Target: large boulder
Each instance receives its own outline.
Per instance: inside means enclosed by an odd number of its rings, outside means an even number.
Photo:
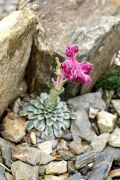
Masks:
[[[31,50],[32,40],[32,36],[35,30],[36,20],[36,18],[34,14],[30,11],[19,10],[12,13],[1,21],[0,22],[0,103],[0,116],[1,116],[3,112],[10,102],[12,100],[19,95],[20,91],[23,90],[22,81],[23,83],[23,77],[25,72],[26,66],[28,62]]]
[[[73,43],[78,44],[80,48],[80,57],[86,57],[93,65],[93,70],[91,75],[92,79],[90,86],[80,88],[79,84],[75,85],[67,84],[66,87],[66,98],[73,96],[81,92],[82,93],[89,92],[95,84],[99,78],[108,68],[113,55],[115,51],[119,50],[120,38],[120,19],[119,15],[114,17],[113,15],[120,12],[116,12],[120,7],[116,0],[114,2],[114,4],[112,0],[107,0],[103,2],[94,0],[93,1],[85,0],[87,1],[75,0],[69,0],[65,2],[62,0],[39,1],[35,0],[31,1],[19,0],[19,8],[29,7],[35,10],[40,8],[40,11],[36,12],[37,15],[44,28],[46,36],[45,37],[43,31],[43,37],[41,37],[41,28],[37,30],[34,36],[34,40],[30,59],[26,75],[30,91],[34,91],[39,93],[47,90],[51,81],[51,77],[53,76],[53,70],[55,66],[55,56],[59,56],[63,61],[64,57],[63,51],[68,44]],[[107,11],[104,7],[102,11],[100,10],[106,5]]]

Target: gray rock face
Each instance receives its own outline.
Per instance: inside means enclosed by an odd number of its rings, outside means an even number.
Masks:
[[[16,180],[20,180],[20,178],[26,180],[38,180],[39,167],[37,166],[32,166],[27,164],[20,161],[17,161],[13,163],[11,167],[12,174],[14,175],[15,179]]]
[[[77,173],[73,175],[68,178],[68,180],[83,180],[83,179],[80,173]]]
[[[12,12],[16,10],[17,5],[17,1],[15,0],[10,0],[12,1],[6,0],[1,0],[0,3],[0,16],[5,16]]]
[[[95,137],[92,142],[91,145],[94,151],[98,152],[102,152],[106,146],[107,143],[109,139],[109,134],[108,133],[104,133],[100,135]]]
[[[5,175],[5,169],[4,168],[0,166],[0,180],[6,180]]]
[[[85,1],[82,4],[78,2],[74,4],[75,1],[65,1],[67,2],[56,0],[54,3],[54,0],[42,2],[39,3],[40,11],[36,14],[38,14],[42,23],[44,27],[47,38],[45,38],[43,32],[43,38],[41,42],[41,29],[38,28],[39,33],[36,34],[32,51],[31,57],[29,63],[27,74],[27,79],[30,91],[35,91],[40,92],[44,90],[48,89],[48,85],[51,81],[52,73],[55,66],[55,56],[59,56],[63,61],[64,57],[63,53],[66,46],[71,43],[75,43],[79,45],[81,54],[79,56],[87,56],[88,60],[93,63],[93,71],[91,75],[92,79],[92,82],[90,86],[82,88],[81,91],[83,93],[90,91],[100,76],[106,71],[110,64],[111,59],[115,51],[119,49],[120,39],[119,41],[120,29],[120,18],[116,16],[110,16],[106,13],[103,14],[99,11],[101,14],[97,15],[91,11],[96,3],[96,0],[90,1]],[[66,88],[67,96],[66,98],[76,95],[79,91],[81,85],[72,85],[68,84]],[[31,2],[36,2],[35,0]],[[65,21],[63,20],[65,16]]]
[[[105,154],[104,152],[100,154],[96,159],[93,169],[93,171],[91,171],[87,178],[87,179],[92,180],[96,179],[97,180],[102,180],[108,177],[109,172],[112,165],[113,160],[113,156],[112,158],[111,154]]]
[[[111,101],[114,108],[116,112],[120,115],[120,100],[118,98],[117,100],[113,100]]]
[[[108,142],[110,143],[108,144],[114,147],[120,147],[120,128],[116,128],[112,134],[111,134]]]
[[[92,129],[91,130],[91,125],[89,120],[88,115],[86,111],[76,111],[75,116],[76,114],[76,120],[73,120],[71,126],[71,130],[73,137],[74,140],[78,140],[78,139],[82,138],[88,141],[91,141],[93,137],[94,133]]]
[[[104,110],[106,107],[104,101],[102,100],[102,96],[101,92],[96,92],[94,93],[90,93],[79,96],[76,97],[68,100],[68,105],[74,108],[75,109],[80,110],[78,111],[82,110],[86,110],[88,111],[90,107],[101,110]]]
[[[39,149],[32,147],[22,145],[18,145],[12,152],[12,157],[14,157],[18,159],[28,163],[32,165],[35,165],[40,162],[41,155],[41,151]]]
[[[0,53],[0,82],[1,86],[0,91],[0,101],[2,102],[0,108],[0,116],[1,116],[3,112],[10,102],[12,100],[17,96],[19,95],[21,91],[20,89],[23,88],[22,91],[24,91],[24,87],[21,87],[22,81],[24,74],[29,58],[31,50],[33,32],[35,31],[36,18],[34,14],[32,12],[28,11],[20,10],[22,11],[17,11],[12,13],[7,17],[0,21],[0,48],[1,46]]]
[[[98,155],[96,152],[91,151],[86,153],[85,153],[78,156],[77,157],[75,163],[75,165],[76,169],[80,169],[84,167],[88,164],[95,161],[95,160]]]
[[[9,167],[11,166],[11,155],[12,149],[16,148],[14,147],[16,146],[12,143],[2,138],[0,138],[0,148],[2,152],[2,156],[5,162],[5,165]]]

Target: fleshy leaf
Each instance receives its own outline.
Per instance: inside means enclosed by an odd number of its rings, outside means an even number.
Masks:
[[[42,131],[45,129],[45,122],[43,121],[37,121],[36,125],[35,126],[36,129]]]
[[[28,111],[24,110],[21,110],[19,113],[20,116],[27,116],[29,114]]]
[[[46,127],[45,132],[46,135],[48,136],[52,136],[53,134],[53,128],[51,127]]]
[[[69,128],[70,124],[70,120],[64,120],[62,126],[64,130],[67,130]]]
[[[37,119],[37,115],[33,113],[31,113],[28,115],[28,119]]]
[[[52,126],[53,125],[53,121],[51,119],[47,119],[46,122],[47,126]]]
[[[26,129],[31,130],[33,127],[34,129],[34,123],[31,121],[27,121],[26,126],[25,124],[26,128]]]
[[[39,121],[43,120],[44,118],[44,116],[38,115],[37,117]]]
[[[54,135],[59,138],[62,136],[62,130],[60,128],[59,130],[55,128],[54,129]]]

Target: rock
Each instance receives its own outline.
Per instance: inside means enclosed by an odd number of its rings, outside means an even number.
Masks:
[[[78,140],[74,141],[72,141],[69,145],[70,149],[72,152],[73,153],[77,155],[78,155],[84,152],[84,150],[82,146],[81,141],[80,140],[76,141]]]
[[[94,119],[95,119],[96,116],[99,110],[91,107],[89,109],[89,118]]]
[[[78,156],[77,157],[75,163],[75,167],[76,169],[80,169],[84,167],[88,164],[95,161],[96,157],[97,157],[97,153],[96,152],[90,151],[91,152],[87,152]]]
[[[71,176],[70,176],[68,180],[83,180],[83,179],[80,173],[77,173],[75,174]]]
[[[112,90],[106,90],[105,89],[103,98],[105,103],[106,103],[106,107],[108,108],[110,104],[112,98],[114,94],[114,91]]]
[[[115,170],[111,170],[109,173],[109,176],[113,178],[114,177],[120,177],[120,169],[113,169]]]
[[[96,0],[90,1],[85,1],[85,3],[74,5],[69,1],[63,2],[58,0],[56,1],[51,0],[44,5],[44,3],[42,0],[39,4],[41,10],[37,13],[40,18],[40,22],[44,25],[45,33],[47,35],[45,40],[43,34],[43,42],[41,42],[41,37],[38,35],[41,34],[41,30],[37,33],[34,39],[34,43],[31,56],[29,63],[27,74],[27,79],[30,90],[40,92],[48,89],[48,85],[51,81],[51,77],[53,76],[53,69],[55,65],[55,56],[60,56],[60,59],[64,59],[63,53],[66,46],[71,43],[77,43],[80,47],[80,57],[87,56],[93,64],[92,81],[90,86],[86,86],[82,88],[81,93],[90,91],[100,77],[108,68],[110,64],[111,59],[114,53],[119,47],[119,42],[118,38],[120,33],[119,30],[120,21],[119,17],[115,16],[104,15],[100,12],[99,14],[95,13],[94,12],[93,8],[96,4]],[[66,95],[65,93],[66,98],[73,96],[80,92],[80,84],[72,85],[68,84],[66,87]],[[64,17],[66,18],[66,22],[64,22]],[[49,72],[49,77],[47,76]]]
[[[67,162],[65,161],[60,161],[58,162],[50,162],[50,163],[46,165],[46,174],[58,174],[56,175],[62,174],[67,172]]]
[[[43,180],[68,180],[67,175],[68,174],[64,174],[64,175],[57,176],[51,175],[45,175],[45,179]]]
[[[9,113],[3,120],[3,124],[4,130],[2,132],[2,136],[7,139],[11,141],[16,142],[16,143],[22,140],[22,139],[25,135],[26,134],[25,130],[25,126],[26,120],[24,117],[20,117],[17,115],[13,113]]]
[[[78,172],[77,171],[75,168],[74,163],[74,161],[68,161],[68,173],[71,174]]]
[[[112,156],[114,161],[119,163],[120,161],[120,148],[116,148],[109,146],[107,146],[104,151],[106,154],[111,154],[111,156]]]
[[[55,149],[58,144],[58,140],[51,140],[53,150],[54,149],[54,147]]]
[[[57,150],[69,150],[68,145],[66,141],[62,139],[61,138],[57,146]]]
[[[35,16],[31,11],[27,10],[23,10],[19,11],[16,11],[12,13],[11,14],[0,21],[0,45],[1,49],[0,54],[0,82],[1,86],[0,91],[0,102],[2,102],[0,108],[0,116],[1,116],[3,112],[11,101],[26,90],[24,87],[23,81],[23,77],[25,73],[25,71],[29,58],[31,50],[32,40],[33,33],[35,32],[36,21],[36,17]]]
[[[106,146],[107,143],[109,139],[109,134],[108,133],[104,133],[98,136],[94,137],[92,142],[91,145],[94,151],[98,152],[102,152]]]
[[[0,138],[0,149],[2,152],[2,156],[4,160],[6,166],[10,167],[11,165],[11,155],[12,149],[16,148],[14,147],[16,146],[12,143],[2,138]]]
[[[116,128],[112,134],[111,134],[108,142],[109,144],[110,145],[114,147],[120,147],[120,128]]]
[[[6,180],[5,175],[5,169],[4,168],[0,166],[0,180]]]
[[[39,163],[41,158],[41,151],[39,149],[32,147],[30,147],[26,145],[19,145],[13,150],[12,151],[12,157],[14,157],[20,160],[28,163],[32,165],[35,165]]]
[[[39,168],[39,175],[43,176],[45,172],[45,165],[40,165]]]
[[[97,123],[101,133],[109,133],[113,131],[114,127],[117,117],[116,115],[110,113],[105,111],[102,111],[98,113],[97,116]]]
[[[87,179],[92,180],[99,180],[106,179],[108,176],[111,166],[112,166],[113,158],[110,153],[109,155],[108,153],[108,156],[107,154],[103,152],[104,153],[102,153],[97,157],[92,171],[88,174]]]
[[[74,158],[74,154],[72,152],[64,150],[59,150],[57,151],[58,153],[61,157],[56,159],[62,160],[66,160],[66,161],[70,160]]]
[[[47,136],[43,130],[41,138],[43,142],[46,141],[48,141],[55,140],[55,136],[54,135],[50,136]]]
[[[13,11],[15,11],[17,6],[17,4],[16,0],[10,0],[12,1],[6,0],[7,1],[1,0],[0,5],[0,15],[6,16],[7,15]]]
[[[5,174],[6,180],[14,180],[14,178],[10,173],[6,172]]]
[[[74,140],[78,140],[82,138],[86,140],[91,142],[94,134],[93,130],[91,129],[91,125],[89,120],[88,115],[86,111],[77,111],[75,112],[76,118],[73,122],[72,120],[71,129],[72,135]]]
[[[43,152],[41,152],[41,157],[39,161],[39,164],[44,165],[56,159],[52,156]]]
[[[33,145],[34,144],[35,145],[37,141],[36,137],[36,133],[35,132],[31,132],[30,134],[30,138]]]
[[[114,100],[111,101],[114,108],[116,112],[120,115],[120,100],[118,99]]]
[[[20,178],[26,180],[38,180],[39,167],[37,166],[32,166],[28,164],[24,163],[20,161],[17,161],[13,163],[11,167],[12,174],[14,175],[15,179],[16,180],[20,180]]]
[[[71,141],[72,139],[72,134],[69,130],[65,130],[64,132],[63,130],[62,138],[67,141]]]
[[[52,145],[51,141],[48,141],[38,144],[38,148],[43,152],[46,154],[51,154],[52,152]]]
[[[68,100],[68,105],[75,109],[80,110],[78,111],[84,110],[88,111],[90,107],[95,108],[93,109],[104,110],[106,107],[104,101],[102,99],[102,93],[100,92],[96,92],[94,93],[90,93],[79,96],[76,97]]]

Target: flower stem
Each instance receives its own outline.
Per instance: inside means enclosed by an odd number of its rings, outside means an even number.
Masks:
[[[50,92],[47,99],[46,98],[45,106],[46,104],[46,108],[50,109],[54,108],[57,102],[57,99],[59,95],[63,93],[64,89],[64,87],[63,87],[66,81],[67,80],[62,78],[64,77],[62,75],[58,75],[57,79],[53,84],[53,88],[51,88]]]

